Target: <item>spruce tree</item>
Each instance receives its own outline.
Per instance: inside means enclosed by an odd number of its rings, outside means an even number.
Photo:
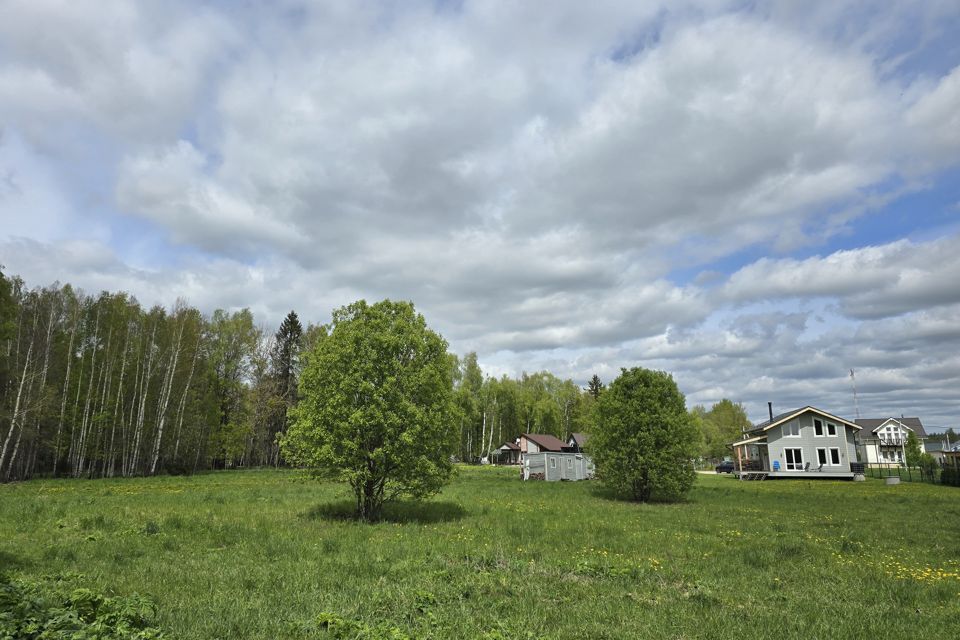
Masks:
[[[595,400],[599,399],[600,394],[603,390],[604,386],[600,379],[595,373],[589,382],[588,381],[587,391]]]
[[[274,343],[270,355],[270,363],[273,399],[271,403],[270,438],[273,449],[273,464],[279,464],[279,448],[276,441],[277,436],[286,432],[289,412],[297,403],[297,383],[303,339],[303,328],[295,311],[290,311],[284,319],[275,335]]]
[[[299,370],[299,358],[303,336],[303,328],[295,311],[290,311],[284,319],[275,335],[275,341],[271,355],[271,363],[279,395],[284,399],[288,407],[296,403],[297,383],[297,377]]]

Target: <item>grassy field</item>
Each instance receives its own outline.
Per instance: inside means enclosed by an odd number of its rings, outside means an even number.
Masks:
[[[782,481],[744,484],[727,477],[701,475],[688,502],[674,505],[635,505],[604,497],[595,483],[521,483],[512,469],[464,468],[451,486],[426,505],[394,508],[387,523],[364,525],[341,518],[349,497],[343,486],[315,481],[293,471],[225,472],[189,477],[86,481],[47,480],[0,486],[0,569],[32,579],[61,574],[69,584],[117,594],[147,593],[159,607],[158,624],[170,638],[291,638],[358,637],[473,638],[714,638],[734,635],[752,638],[935,638],[960,617],[960,490],[917,483],[888,487],[879,482]]]

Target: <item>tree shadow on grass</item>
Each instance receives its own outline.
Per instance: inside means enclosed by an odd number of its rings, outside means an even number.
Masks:
[[[455,521],[463,518],[468,512],[458,503],[446,501],[431,501],[423,502],[405,501],[385,504],[380,522],[429,524]],[[349,499],[335,502],[325,503],[317,505],[306,512],[305,517],[310,520],[359,521],[356,515],[356,504]]]
[[[639,505],[643,504],[660,505],[668,505],[683,504],[691,502],[689,496],[682,497],[678,498],[654,494],[647,502],[642,502],[637,500],[627,493],[621,492],[601,483],[596,483],[590,488],[590,493],[598,498],[614,502]]]

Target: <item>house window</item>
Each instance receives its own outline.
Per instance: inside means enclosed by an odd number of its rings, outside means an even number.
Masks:
[[[840,452],[839,448],[829,448],[830,458],[830,462],[831,466],[838,466],[841,464],[840,459]]]
[[[550,468],[552,469],[556,469],[556,458],[554,457],[550,457]]]
[[[784,449],[785,463],[786,470],[794,470],[799,471],[803,469],[802,450],[799,448],[788,448]]]
[[[827,464],[827,460],[828,458],[827,453],[827,449],[823,448],[817,448],[817,452],[818,464],[822,466]]]
[[[784,437],[799,437],[799,422],[795,420],[785,424],[782,428],[782,432]]]
[[[823,425],[822,421],[818,419],[814,419],[814,428],[816,436],[824,436],[823,429]]]
[[[827,423],[827,432],[829,436],[836,436],[836,425],[831,423]]]

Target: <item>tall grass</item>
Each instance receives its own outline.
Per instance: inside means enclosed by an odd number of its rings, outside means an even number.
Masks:
[[[88,481],[47,480],[0,486],[0,568],[30,578],[58,574],[80,586],[112,594],[145,593],[158,605],[157,624],[172,638],[303,638],[348,637],[501,638],[697,638],[735,634],[757,638],[932,637],[960,613],[960,496],[954,488],[914,483],[887,488],[882,482],[780,481],[741,483],[729,477],[701,476],[687,503],[638,505],[607,497],[594,483],[521,483],[510,469],[463,468],[455,482],[433,501],[389,508],[385,522],[370,526],[348,519],[350,497],[342,486],[314,481],[294,471],[220,472],[200,476]]]

